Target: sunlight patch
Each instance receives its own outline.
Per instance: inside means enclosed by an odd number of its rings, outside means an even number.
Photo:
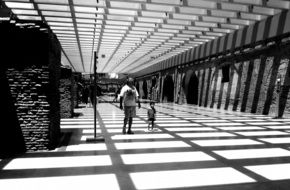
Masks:
[[[267,121],[265,122],[248,122],[249,125],[263,125],[261,126],[268,125],[275,125],[284,124],[280,122],[275,122]]]
[[[248,166],[244,167],[266,178],[270,180],[279,180],[290,179],[290,164],[288,163],[286,164],[275,164],[251,166]]]
[[[290,137],[282,137],[280,138],[260,138],[259,140],[274,144],[281,144],[279,143],[284,144],[284,143],[286,144],[290,143]]]
[[[289,135],[289,134],[284,132],[278,131],[253,131],[249,132],[235,132],[238,134],[246,136],[269,136],[274,135],[272,136],[279,135]]]
[[[88,128],[89,129],[90,128],[94,128],[94,125],[92,124],[88,125],[61,125],[60,128],[63,129],[79,129],[77,128],[81,129]],[[97,125],[98,127],[99,129],[99,125]]]
[[[129,139],[155,139],[170,138],[174,138],[174,137],[168,134],[149,134],[151,135],[147,134],[136,134],[132,135],[116,135],[112,136],[113,141],[114,140]]]
[[[200,169],[178,170],[165,171],[149,172],[145,172],[131,173],[130,176],[135,185],[136,189],[156,189],[163,188],[161,189],[178,188],[193,187],[200,186],[221,185],[242,183],[246,183],[255,182],[253,179],[231,168],[212,168],[208,169]]]
[[[204,133],[180,133],[176,134],[184,138],[197,137],[229,137],[236,136],[236,135],[224,132],[208,132]]]
[[[208,155],[202,152],[175,152],[173,153],[154,153],[134,154],[125,154],[121,155],[122,159],[125,164],[140,164],[159,163],[166,163],[183,162],[200,161],[204,161],[215,160],[215,159]]]
[[[163,127],[168,127],[172,126],[175,127],[190,126],[202,126],[200,124],[194,123],[167,123],[165,124],[158,124],[158,126]]]
[[[119,143],[115,143],[117,149],[121,150],[122,149],[145,149],[152,148],[156,149],[157,148],[172,148],[185,147],[189,147],[191,146],[181,141],[160,141],[158,142],[133,142]]]
[[[32,158],[18,158],[14,159],[7,164],[3,169],[5,170],[24,169],[36,169],[45,168],[43,169],[52,168],[59,168],[76,167],[97,166],[105,166],[112,165],[111,161],[110,156],[106,155],[99,155],[97,156],[74,156],[58,157],[54,157]]]
[[[256,141],[248,139],[221,139],[217,140],[196,140],[190,141],[201,146],[232,146],[237,145],[235,146],[242,145],[256,145],[263,144],[263,143]]]
[[[237,130],[264,130],[264,128],[252,126],[252,127],[241,126],[243,127],[216,127],[222,130],[228,130],[232,131]]]
[[[245,149],[233,150],[229,150],[213,151],[217,154],[218,154],[223,157],[229,159],[241,159],[256,158],[260,158],[279,157],[285,157],[285,156],[289,157],[290,155],[290,151],[280,148],[262,148],[260,149]]]
[[[0,185],[1,189],[7,189],[13,190],[11,189],[32,190],[40,190],[38,189],[45,190],[62,189],[77,190],[87,188],[94,189],[98,187],[97,189],[116,190],[120,189],[118,182],[114,174],[100,174],[96,175],[87,175],[71,176],[49,177],[26,178],[14,179],[0,179]]]
[[[92,151],[103,150],[107,150],[107,148],[105,144],[79,144],[77,145],[69,145],[66,147],[66,151]]]
[[[216,131],[216,129],[208,127],[180,127],[178,128],[165,128],[166,130],[171,131]]]
[[[234,123],[228,122],[226,123],[204,123],[204,125],[211,126],[235,126],[240,125],[238,126],[242,125],[246,125],[242,123]]]

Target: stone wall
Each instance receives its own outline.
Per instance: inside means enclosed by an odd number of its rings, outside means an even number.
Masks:
[[[277,89],[277,75],[281,76],[281,85],[282,85],[279,103],[279,116],[285,115],[289,115],[290,100],[288,99],[289,93],[289,69],[289,59],[280,55],[274,56],[262,56],[249,60],[240,62],[235,64],[231,64],[230,69],[230,81],[225,83],[222,82],[222,73],[220,67],[215,67],[216,73],[211,77],[203,77],[199,77],[199,84],[203,83],[202,90],[197,92],[200,92],[199,99],[199,106],[207,107],[209,103],[211,108],[215,108],[229,110],[269,115],[272,116],[277,116],[277,102],[278,98]],[[210,74],[208,68],[201,68],[197,71],[200,73],[204,73],[204,76],[209,76]],[[203,88],[208,84],[212,86],[209,88]],[[191,94],[196,92],[187,92]],[[207,102],[207,98],[210,102]],[[212,97],[211,99],[207,97]]]
[[[49,81],[49,72],[47,66],[39,67],[32,66],[21,70],[13,68],[9,68],[7,71],[7,75],[12,96],[15,101],[16,111],[20,126],[21,126],[22,132],[25,138],[26,146],[27,150],[44,150],[48,148],[49,142],[49,119],[50,105],[47,99],[46,92],[45,92],[48,87]]]
[[[60,109],[59,102],[60,98],[59,93],[60,65],[60,60],[61,56],[60,49],[60,45],[55,35],[48,30],[44,31],[40,31],[39,29],[23,28],[18,27],[12,24],[4,24],[2,27],[5,38],[2,38],[1,43],[6,47],[3,53],[3,64],[1,64],[1,68],[7,76],[8,84],[8,96],[11,96],[15,113],[10,114],[14,114],[18,121],[16,125],[20,127],[22,136],[18,139],[24,138],[25,150],[32,151],[54,149],[58,144],[60,136]],[[9,139],[15,137],[7,133]],[[6,133],[8,130],[0,131]],[[0,152],[6,154],[8,152]]]
[[[239,57],[234,57],[230,60],[214,62],[216,61],[174,68],[180,74],[182,79],[175,81],[175,86],[182,85],[181,93],[179,96],[178,103],[191,103],[186,100],[194,96],[198,96],[198,102],[196,105],[205,107],[244,112],[268,115],[274,117],[279,116],[290,117],[290,101],[289,97],[290,85],[290,43],[288,39],[288,42],[281,45],[281,47],[277,46],[270,46],[262,51],[252,52]],[[222,70],[225,66],[229,66],[229,82],[222,82],[223,74]],[[277,81],[278,75],[281,79],[281,91],[277,94]],[[198,78],[198,84],[196,88],[192,88],[191,78]],[[166,71],[161,72],[162,83],[166,75]],[[141,78],[137,79],[140,81],[145,79]]]
[[[72,75],[71,69],[63,68],[62,68],[61,72],[61,76],[59,89],[60,93],[60,108],[61,118],[69,118],[73,117],[74,111],[74,107],[75,100],[74,95],[75,97],[74,91],[75,93],[74,87],[75,89],[75,84],[74,79]]]

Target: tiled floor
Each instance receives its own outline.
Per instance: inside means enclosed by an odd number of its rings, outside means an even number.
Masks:
[[[102,135],[106,142],[94,143],[85,142],[87,138],[93,136],[93,108],[83,108],[75,111],[81,115],[77,118],[62,120],[62,145],[54,151],[47,152],[27,153],[21,157],[9,160],[0,160],[0,190],[19,189],[23,190],[62,189],[95,189],[99,190],[120,189],[124,190],[143,189],[187,189],[210,190],[275,190],[290,189],[290,119],[273,119],[267,116],[210,109],[186,105],[156,104],[157,114],[156,127],[154,131],[147,131],[146,110],[147,104],[143,104],[141,109],[137,110],[138,115],[133,124],[134,135],[125,135],[121,134],[123,119],[123,112],[117,108],[117,104],[102,103],[98,105],[98,116],[97,135]]]

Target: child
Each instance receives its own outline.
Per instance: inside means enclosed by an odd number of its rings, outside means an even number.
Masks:
[[[153,130],[154,126],[155,117],[156,111],[154,107],[155,103],[151,101],[150,104],[150,106],[147,113],[148,117],[148,123],[149,121],[148,126],[148,130],[150,130],[150,123],[151,125],[151,130]]]

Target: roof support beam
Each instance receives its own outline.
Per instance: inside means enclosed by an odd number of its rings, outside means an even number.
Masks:
[[[83,56],[81,48],[80,40],[78,32],[76,20],[75,11],[73,4],[73,0],[68,0],[69,5],[71,12],[73,24],[74,28],[77,41],[79,50],[80,57],[83,69],[84,73],[85,71],[84,63],[83,59]]]

